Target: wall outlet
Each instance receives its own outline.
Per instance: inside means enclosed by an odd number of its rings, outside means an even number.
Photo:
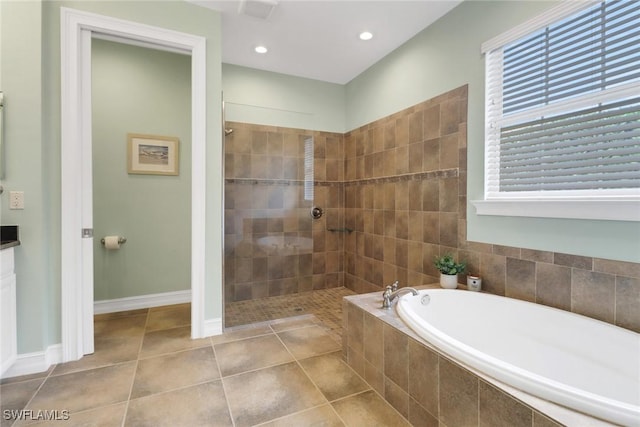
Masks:
[[[24,209],[24,192],[22,191],[10,191],[9,197],[10,201],[10,204],[9,209]]]

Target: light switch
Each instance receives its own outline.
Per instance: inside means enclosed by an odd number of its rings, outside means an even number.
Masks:
[[[22,191],[10,191],[9,196],[10,200],[10,204],[9,209],[24,209],[24,192]]]

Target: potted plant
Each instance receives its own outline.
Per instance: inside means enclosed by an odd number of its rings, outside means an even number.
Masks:
[[[434,263],[435,266],[441,274],[440,277],[440,284],[442,288],[453,289],[457,288],[457,275],[464,272],[466,268],[466,262],[456,262],[454,257],[450,254],[441,255],[436,257]]]

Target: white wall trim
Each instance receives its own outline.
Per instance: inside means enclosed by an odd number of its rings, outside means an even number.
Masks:
[[[541,200],[515,199],[491,200],[475,200],[470,202],[475,206],[477,215],[510,216],[545,218],[558,218],[625,221],[640,221],[640,201],[636,200]]]
[[[1,378],[7,378],[38,373],[46,371],[49,367],[62,361],[62,344],[55,344],[50,346],[44,351],[23,354],[19,354],[15,362]]]
[[[221,318],[217,318],[213,319],[209,319],[205,320],[204,325],[204,336],[210,336],[219,335],[223,333],[223,323]]]
[[[93,304],[87,302],[94,283],[87,283],[93,260],[86,252],[92,251],[92,239],[82,238],[81,228],[92,228],[91,207],[91,178],[83,174],[82,161],[90,150],[90,118],[83,113],[91,110],[91,95],[86,81],[90,65],[90,34],[95,32],[119,38],[124,42],[135,43],[142,42],[149,46],[172,51],[180,50],[192,57],[192,197],[191,242],[192,339],[204,337],[205,252],[206,136],[206,38],[198,36],[67,8],[61,8],[61,183],[62,187],[61,208],[61,302],[62,362],[73,361],[92,351],[92,344],[86,342],[87,337],[92,337]]]
[[[178,291],[108,300],[96,301],[94,307],[95,314],[99,314],[176,304],[187,303],[191,301],[191,290]],[[62,344],[56,344],[49,347],[44,351],[21,354],[17,355],[16,360],[0,378],[7,378],[33,374],[46,371],[51,366],[62,362]],[[223,333],[221,318],[205,320],[204,331],[206,337]]]
[[[116,299],[95,301],[94,306],[94,314],[101,314],[132,310],[169,305],[187,303],[191,301],[192,294],[190,290],[178,291],[120,298]]]
[[[561,19],[597,3],[599,0],[581,0],[577,1],[571,1],[563,2],[526,21],[495,37],[485,42],[481,46],[481,52],[485,53],[491,50],[502,47],[507,44],[553,23]]]

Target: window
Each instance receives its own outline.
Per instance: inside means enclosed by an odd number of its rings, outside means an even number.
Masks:
[[[483,51],[486,56],[485,187],[485,201],[475,203],[479,214],[493,214],[629,220],[640,220],[640,2],[632,0],[611,0],[595,3],[565,2],[543,15],[484,44]]]

